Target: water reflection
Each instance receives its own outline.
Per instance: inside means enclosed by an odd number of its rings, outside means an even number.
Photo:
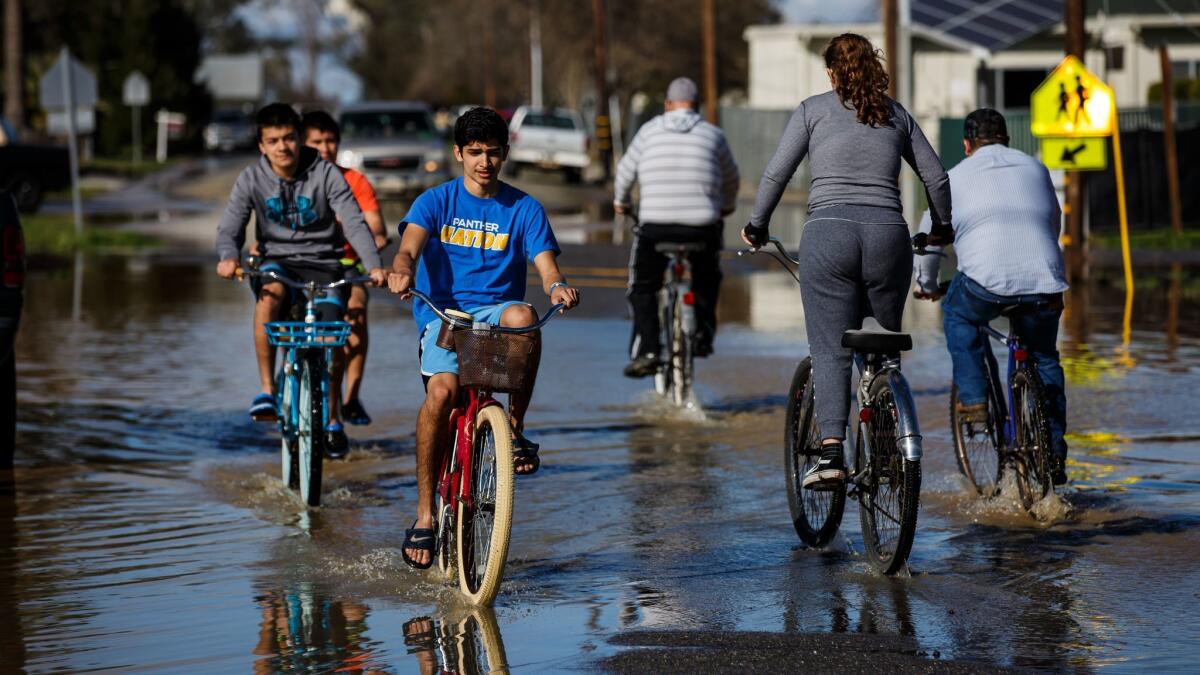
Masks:
[[[404,640],[408,653],[416,658],[421,675],[461,674],[478,675],[489,673],[507,673],[509,668],[503,640],[492,608],[474,608],[460,617],[436,619],[424,616],[411,619],[403,625]]]
[[[0,469],[0,672],[23,672],[26,659],[24,634],[20,609],[20,578],[17,555],[19,541],[16,522],[18,511],[14,473],[12,469]]]
[[[258,658],[254,664],[254,673],[273,673],[315,671],[348,673],[362,675],[386,672],[385,666],[374,656],[375,643],[367,637],[367,605],[351,600],[338,600],[320,591],[311,583],[302,583],[291,589],[264,592],[254,599],[262,614],[257,642],[252,651]]]

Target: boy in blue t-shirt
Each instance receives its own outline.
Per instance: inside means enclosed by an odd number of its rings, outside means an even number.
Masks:
[[[579,291],[568,285],[555,260],[560,251],[542,206],[535,199],[498,179],[507,154],[509,134],[506,122],[491,108],[473,108],[461,116],[455,124],[454,155],[463,166],[463,176],[421,193],[400,225],[401,244],[388,279],[390,290],[405,297],[414,286],[444,309],[457,309],[473,315],[475,321],[510,327],[530,326],[538,320],[533,308],[524,302],[527,261],[532,261],[552,302],[571,308],[579,302]],[[414,314],[420,334],[421,372],[426,382],[426,398],[418,416],[416,439],[418,498],[417,521],[405,534],[403,557],[409,565],[423,570],[431,565],[435,538],[433,527],[435,472],[441,461],[436,455],[458,393],[457,355],[435,345],[441,321],[425,303],[414,299]],[[509,412],[514,433],[514,472],[520,475],[532,474],[539,468],[538,446],[523,437],[523,421],[533,388],[510,395]]]

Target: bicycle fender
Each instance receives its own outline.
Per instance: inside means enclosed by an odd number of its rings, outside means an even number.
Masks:
[[[914,402],[908,383],[899,371],[894,369],[887,372],[888,382],[897,410],[897,443],[906,460],[919,461],[922,456],[922,436],[920,430]]]

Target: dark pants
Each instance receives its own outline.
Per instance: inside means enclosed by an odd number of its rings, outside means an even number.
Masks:
[[[706,246],[704,250],[688,254],[692,278],[691,288],[696,297],[694,305],[697,322],[697,342],[701,345],[711,344],[716,332],[716,308],[722,275],[719,264],[719,257],[722,246],[722,221],[711,225],[701,226],[643,223],[634,228],[635,238],[631,249],[630,277],[627,297],[633,313],[633,324],[630,349],[631,358],[647,355],[660,355],[661,345],[657,295],[662,286],[669,259],[665,254],[655,251],[655,245],[662,242],[704,242]]]
[[[955,276],[942,303],[944,331],[953,366],[953,376],[962,404],[967,405],[985,402],[988,384],[983,368],[984,350],[990,348],[988,338],[980,333],[980,327],[999,317],[1006,308],[1016,306],[1022,308],[1009,320],[1023,345],[1032,355],[1048,404],[1048,420],[1056,454],[1061,458],[1066,458],[1067,447],[1064,437],[1066,421],[1065,379],[1056,345],[1059,321],[1063,307],[1061,293],[1014,296],[1003,296],[992,293],[960,272]]]

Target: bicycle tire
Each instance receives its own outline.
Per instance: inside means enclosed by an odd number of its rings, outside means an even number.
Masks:
[[[472,446],[471,507],[465,502],[458,503],[456,533],[460,590],[470,604],[489,606],[499,590],[508,549],[511,531],[514,485],[514,473],[512,453],[512,433],[506,414],[500,406],[483,407],[476,415]]]
[[[300,360],[301,367],[299,379],[300,392],[299,401],[298,448],[297,459],[299,471],[300,496],[307,505],[314,507],[320,506],[321,498],[323,448],[323,431],[322,426],[324,401],[321,392],[321,363],[311,355]]]
[[[905,566],[914,539],[918,516],[921,469],[919,460],[907,460],[898,448],[897,419],[899,414],[888,379],[885,374],[875,378],[868,390],[872,413],[868,421],[861,423],[856,445],[857,467],[870,469],[860,491],[860,518],[865,548],[872,565],[885,576],[895,574]],[[868,457],[864,435],[869,439],[871,449]]]
[[[1051,471],[1052,464],[1051,436],[1045,410],[1045,401],[1043,387],[1037,374],[1032,368],[1022,368],[1013,372],[1010,385],[1013,391],[1014,425],[1014,449],[1013,456],[1016,462],[1016,477],[1022,504],[1028,510],[1053,490]]]
[[[658,294],[658,308],[660,331],[660,357],[664,356],[667,358],[660,358],[662,364],[655,376],[655,388],[658,395],[665,397],[671,396],[673,389],[671,362],[669,347],[673,342],[673,336],[672,332],[674,323],[673,310],[673,305],[668,288],[664,287]]]
[[[811,357],[806,357],[797,365],[789,390],[785,421],[784,454],[788,501],[794,528],[803,543],[814,548],[823,547],[831,541],[840,527],[846,499],[846,488],[844,484],[835,490],[827,491],[806,490],[801,486],[804,475],[820,458],[820,436],[817,429],[813,406],[814,399],[811,375]]]
[[[672,313],[673,317],[670,368],[672,372],[671,380],[672,384],[671,394],[672,402],[678,407],[685,407],[689,401],[691,393],[692,371],[693,365],[691,343],[683,328],[682,294],[675,293]]]
[[[456,517],[455,510],[452,505],[445,503],[440,494],[435,497],[437,536],[435,558],[439,576],[446,581],[453,579],[456,573],[455,565],[456,545],[455,531],[456,523]],[[453,448],[449,448],[446,452],[453,452]]]
[[[503,642],[493,610],[489,607],[477,607],[460,623],[458,645],[460,672],[467,673],[506,673],[510,671]]]
[[[294,388],[295,379],[287,374],[285,369],[281,368],[278,375],[276,390],[279,396],[279,428],[281,436],[281,476],[283,484],[292,490],[299,490],[299,477],[297,439],[296,430],[291,428],[291,414],[293,399],[298,395]]]
[[[982,427],[961,417],[957,409],[958,397],[957,385],[952,385],[950,396],[949,413],[957,463],[960,472],[980,496],[991,497],[998,493],[1003,472],[1003,450],[1000,439],[1001,427],[1005,418],[1002,402],[998,404],[992,386],[988,387],[987,399],[989,422]]]

